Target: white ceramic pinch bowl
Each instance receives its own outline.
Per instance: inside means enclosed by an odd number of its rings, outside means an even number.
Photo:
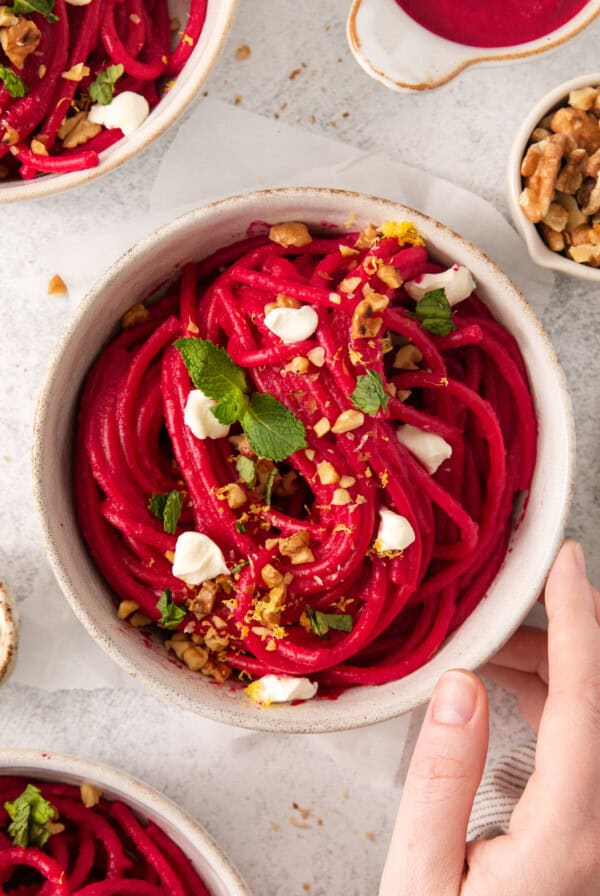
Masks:
[[[17,607],[5,583],[0,582],[0,685],[7,680],[13,669],[17,653],[19,629],[19,623]]]
[[[527,302],[510,280],[477,248],[441,224],[409,208],[388,201],[343,191],[304,188],[266,191],[229,198],[191,212],[158,230],[125,254],[89,292],[55,352],[39,400],[34,431],[33,466],[34,488],[47,554],[65,596],[91,635],[117,663],[168,701],[219,721],[249,728],[282,732],[319,732],[360,727],[402,714],[428,699],[441,672],[451,667],[478,668],[503,644],[535,604],[561,539],[573,477],[573,420],[564,378],[549,340]],[[239,686],[216,686],[201,676],[175,666],[163,647],[118,618],[112,593],[86,550],[76,517],[72,486],[72,458],[74,425],[82,383],[95,357],[117,330],[121,314],[173,276],[183,263],[201,258],[245,236],[252,222],[299,220],[319,229],[324,222],[343,223],[354,215],[357,228],[391,219],[413,219],[427,241],[434,257],[449,265],[459,260],[471,270],[481,294],[496,317],[512,332],[519,344],[527,366],[539,422],[539,456],[526,515],[512,537],[508,555],[486,598],[429,663],[404,679],[380,686],[348,689],[335,701],[315,699],[295,706],[284,704],[261,709],[249,700]]]
[[[107,799],[125,802],[143,822],[153,821],[182,849],[206,884],[212,896],[252,896],[250,891],[233,865],[222,852],[205,829],[162,794],[139,780],[112,767],[91,761],[63,755],[29,750],[0,750],[0,777],[10,775],[79,786],[83,782],[99,787]]]
[[[393,0],[353,0],[347,24],[347,36],[351,51],[360,65],[370,76],[396,91],[424,91],[438,87],[450,81],[468,67],[478,64],[497,65],[526,61],[539,54],[556,48],[583,30],[600,12],[600,0],[591,0],[570,20],[558,29],[535,40],[513,46],[486,48],[463,45],[440,37],[419,24]]]
[[[99,166],[87,170],[60,174],[45,174],[28,181],[12,180],[0,182],[0,203],[42,198],[89,182],[115,169],[144,150],[179,118],[197,96],[214,65],[225,43],[233,23],[238,0],[208,0],[206,20],[199,40],[184,68],[177,77],[173,86],[163,97],[140,127],[131,134],[100,154]],[[190,4],[188,0],[169,0],[169,9],[172,16],[184,24],[187,20]]]
[[[547,114],[565,102],[571,91],[586,86],[600,86],[600,72],[592,72],[564,82],[545,95],[531,110],[519,128],[510,150],[507,167],[507,198],[512,218],[516,228],[524,240],[532,260],[540,266],[558,271],[587,281],[600,282],[600,269],[576,262],[569,258],[551,250],[544,242],[535,224],[528,220],[521,209],[519,199],[523,187],[521,173],[521,162],[526,152],[530,136],[540,120]]]

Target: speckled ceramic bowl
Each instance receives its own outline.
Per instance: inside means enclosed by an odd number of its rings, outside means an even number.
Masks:
[[[0,182],[0,203],[45,197],[89,182],[115,169],[145,149],[177,120],[196,97],[215,63],[232,26],[238,0],[208,0],[206,21],[199,41],[173,87],[162,99],[143,124],[133,133],[100,154],[100,164],[95,168],[76,172],[39,176],[29,181],[12,180]],[[185,23],[189,10],[189,0],[169,0],[169,8],[173,17]]]
[[[153,821],[183,850],[205,882],[213,896],[252,896],[235,868],[217,846],[204,828],[163,795],[137,779],[106,765],[73,757],[30,750],[0,750],[0,775],[19,775],[24,777],[77,785],[84,782],[98,786],[108,799],[124,801],[143,821]]]
[[[19,625],[17,607],[5,583],[0,582],[0,685],[7,680],[14,666],[17,652]]]
[[[193,211],[155,232],[124,255],[90,291],[57,348],[40,396],[34,431],[33,472],[35,495],[44,533],[47,554],[65,596],[94,639],[125,669],[170,702],[220,721],[245,727],[284,732],[317,732],[358,727],[402,714],[428,699],[441,672],[451,667],[478,668],[509,637],[535,603],[562,536],[573,476],[573,421],[564,379],[549,340],[525,299],[507,277],[475,247],[439,223],[401,205],[353,193],[305,188],[268,191],[230,198]],[[345,222],[354,215],[357,228],[391,219],[414,219],[438,259],[449,264],[459,261],[471,269],[481,294],[497,318],[506,325],[518,341],[527,365],[539,421],[539,457],[526,515],[513,535],[507,557],[487,597],[428,664],[401,680],[378,687],[352,688],[333,701],[316,699],[296,706],[280,705],[261,710],[230,682],[220,687],[174,663],[161,646],[117,618],[112,593],[86,551],[77,521],[72,490],[73,427],[82,383],[93,360],[116,331],[121,314],[177,272],[183,263],[201,258],[244,236],[253,221],[301,220],[318,227],[324,222]]]
[[[480,48],[452,42],[433,33],[420,25],[399,7],[395,0],[353,0],[347,24],[347,34],[350,47],[357,61],[368,74],[388,87],[397,91],[423,91],[438,87],[448,82],[470,66],[478,64],[497,65],[526,61],[539,54],[555,49],[584,29],[600,12],[600,0],[590,0],[578,14],[560,28],[536,40],[513,46],[494,48]]]
[[[507,167],[507,198],[513,221],[518,231],[524,240],[532,260],[538,265],[587,281],[600,282],[600,269],[578,263],[559,253],[552,251],[544,242],[536,226],[527,219],[520,207],[519,198],[522,190],[521,163],[526,151],[530,136],[540,120],[546,115],[566,101],[570,92],[581,87],[600,85],[600,72],[587,73],[558,85],[536,103],[522,123],[511,146]]]

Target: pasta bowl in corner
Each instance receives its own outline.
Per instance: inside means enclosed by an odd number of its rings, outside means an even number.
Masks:
[[[285,732],[318,732],[359,727],[399,715],[427,700],[441,672],[451,667],[478,668],[504,643],[535,603],[562,536],[573,476],[573,424],[568,394],[556,356],[537,318],[515,286],[480,250],[438,222],[402,205],[356,193],[309,188],[266,191],[224,199],[179,218],[136,245],[90,290],[54,354],[38,403],[33,448],[34,491],[49,560],[68,601],[91,635],[117,663],[168,701],[227,724]]]
[[[423,91],[438,87],[448,82],[472,65],[497,65],[529,60],[540,54],[557,48],[590,24],[600,11],[600,0],[575,0],[568,5],[563,16],[556,13],[558,6],[547,0],[546,5],[537,4],[541,24],[536,32],[526,25],[525,38],[517,37],[521,32],[515,28],[507,30],[506,23],[511,18],[505,6],[499,4],[450,2],[438,3],[399,3],[395,0],[353,0],[347,23],[347,36],[351,51],[362,68],[372,77],[391,89],[402,92]],[[502,31],[495,41],[493,20],[480,26],[481,38],[474,29],[474,20],[498,5],[497,20],[503,23]],[[479,14],[456,15],[474,6]],[[530,6],[521,4],[513,8],[528,11]],[[457,25],[463,18],[469,23],[461,28]],[[405,12],[405,6],[414,13],[414,17]]]

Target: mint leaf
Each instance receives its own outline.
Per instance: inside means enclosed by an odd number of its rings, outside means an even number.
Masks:
[[[271,395],[260,393],[254,393],[251,398],[241,417],[241,423],[253,450],[257,455],[276,462],[284,460],[296,451],[306,447],[305,428],[301,421],[295,417],[293,413]]]
[[[22,78],[5,65],[0,65],[0,81],[2,81],[9,95],[14,98],[24,97],[28,92],[28,88]]]
[[[256,482],[256,470],[254,461],[244,455],[240,455],[236,461],[236,470],[240,479],[250,488],[253,488]]]
[[[360,410],[370,415],[375,415],[380,409],[385,410],[390,399],[385,391],[382,378],[376,371],[371,370],[367,370],[366,374],[362,375],[357,378],[357,385],[350,397],[355,407]]]
[[[324,613],[318,610],[314,610],[310,605],[306,605],[305,610],[310,621],[313,632],[319,637],[325,637],[328,633],[329,629],[345,632],[351,632],[353,628],[353,617],[349,614],[332,614]]]
[[[444,289],[436,289],[425,294],[421,300],[416,304],[415,317],[420,323],[422,328],[435,335],[445,336],[457,329],[456,325],[452,321],[452,309],[447,299]]]
[[[178,605],[172,600],[172,593],[170,589],[165,589],[162,593],[156,605],[158,610],[161,614],[161,618],[157,623],[168,630],[176,630],[187,614],[186,608]]]
[[[113,98],[115,85],[117,81],[124,73],[124,68],[122,64],[118,64],[109,66],[105,69],[99,72],[95,80],[89,87],[89,95],[92,101],[101,105],[106,105],[110,104]]]
[[[13,845],[25,848],[31,845],[43,847],[52,833],[44,826],[57,816],[57,811],[48,801],[43,798],[39,789],[33,785],[28,784],[23,793],[13,802],[5,802],[4,807],[11,819],[11,823],[8,827],[8,833],[13,839]]]
[[[233,389],[230,393],[220,400],[218,404],[210,409],[212,414],[224,425],[228,425],[237,422],[240,418],[247,403],[247,396],[238,389]]]
[[[183,494],[176,490],[165,494],[153,493],[148,504],[148,508],[152,514],[163,522],[164,531],[169,534],[175,534],[178,522],[181,514],[183,503]]]
[[[278,472],[277,468],[275,466],[269,473],[266,481],[265,492],[265,502],[267,506],[271,507],[272,490],[275,478]]]
[[[236,520],[235,525],[237,532],[241,534],[245,534],[247,530],[245,524],[240,521],[241,520]]]
[[[208,341],[191,337],[187,337],[176,341],[175,345],[182,357],[195,387],[200,390],[208,397],[218,401],[231,400],[231,394],[245,394],[248,390],[245,374],[242,368],[234,363],[225,350]]]
[[[14,0],[12,7],[8,6],[4,7],[6,12],[18,14],[29,14],[37,12],[43,16],[51,23],[55,23],[59,21],[59,17],[52,12],[55,4],[55,0]]]

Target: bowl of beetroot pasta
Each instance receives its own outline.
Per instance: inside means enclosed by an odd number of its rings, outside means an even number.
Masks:
[[[56,896],[147,896],[251,896],[249,891],[236,870],[201,826],[169,800],[140,781],[110,767],[76,758],[33,751],[3,750],[0,754],[0,886],[2,892],[31,896],[50,892]]]
[[[560,540],[571,489],[573,432],[570,403],[558,362],[539,322],[516,287],[479,250],[442,225],[409,208],[361,195],[327,190],[272,190],[220,201],[182,217],[136,246],[91,291],[58,347],[39,400],[34,437],[34,487],[51,565],[68,600],[89,632],[119,664],[169,700],[223,722],[264,729],[314,731],[356,727],[396,715],[427,699],[441,671],[451,666],[478,667],[505,641],[535,603]]]
[[[219,53],[233,21],[237,0],[90,0],[74,3],[63,0],[41,0],[34,4],[3,8],[0,17],[0,202],[39,197],[78,185],[112,170],[142,150],[177,119],[197,95]]]

